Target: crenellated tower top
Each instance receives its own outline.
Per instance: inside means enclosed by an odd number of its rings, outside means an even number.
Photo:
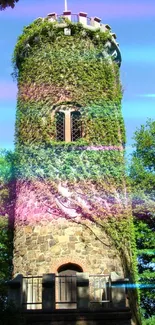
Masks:
[[[47,19],[53,23],[58,23],[59,27],[63,27],[68,26],[68,23],[81,23],[85,28],[93,31],[98,30],[102,32],[109,32],[109,33],[111,37],[111,41],[106,43],[107,49],[107,57],[111,56],[114,61],[120,66],[121,62],[121,55],[119,47],[119,43],[116,42],[117,37],[115,33],[112,32],[111,27],[107,24],[102,23],[101,18],[94,16],[96,17],[88,17],[87,13],[83,12],[75,13],[73,13],[69,10],[67,10],[67,5],[65,2],[65,10],[62,14],[58,14],[54,12],[48,14],[47,17],[43,18],[39,17],[40,18],[44,21],[46,19]],[[65,34],[69,36],[71,32],[68,27],[64,31]]]

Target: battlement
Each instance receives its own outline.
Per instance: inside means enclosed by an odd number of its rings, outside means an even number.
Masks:
[[[39,17],[36,19],[42,19],[42,21],[47,20],[52,23],[56,23],[56,27],[64,28],[64,33],[67,37],[71,35],[71,30],[68,25],[70,24],[68,23],[74,24],[78,23],[82,24],[85,29],[93,31],[99,31],[104,33],[108,32],[109,36],[110,36],[108,41],[106,42],[105,47],[105,51],[104,55],[105,57],[110,59],[109,62],[115,61],[120,67],[121,63],[121,53],[119,48],[119,44],[116,40],[117,38],[116,34],[112,32],[111,28],[108,24],[104,24],[102,23],[100,18],[98,17],[88,17],[87,14],[88,13],[80,12],[77,14],[73,13],[70,11],[64,11],[63,14],[59,15],[57,13],[53,12],[54,13],[49,13],[46,18]]]
[[[109,25],[103,24],[101,23],[101,19],[97,17],[91,17],[91,18],[87,16],[87,13],[81,12],[77,14],[73,13],[70,12],[72,11],[64,11],[62,15],[57,15],[57,13],[53,12],[54,13],[50,13],[46,16],[52,21],[56,21],[60,22],[65,18],[66,18],[72,22],[74,23],[78,23],[78,22],[89,28],[93,29],[100,28],[104,30],[104,31],[109,30],[111,30],[111,28]]]
[[[48,20],[52,22],[57,22],[60,24],[64,23],[66,19],[73,23],[80,23],[85,27],[92,30],[100,29],[103,32],[109,31],[112,37],[112,39],[118,47],[119,45],[116,41],[117,35],[111,31],[111,27],[107,24],[103,24],[101,21],[101,18],[94,16],[96,17],[88,17],[87,13],[81,12],[80,12],[77,14],[70,11],[64,11],[63,14],[60,15],[54,12],[47,15]]]

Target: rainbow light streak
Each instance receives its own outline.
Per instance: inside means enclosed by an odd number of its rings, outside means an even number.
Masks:
[[[141,94],[137,95],[138,97],[151,98],[155,98],[155,93],[151,93],[153,94]]]
[[[147,251],[141,254],[142,255],[146,255],[144,254],[150,255],[154,255],[155,254],[155,250],[150,250],[148,249]]]
[[[117,284],[118,283],[110,285],[113,287],[122,288],[133,289],[137,288],[140,289],[155,288],[155,284],[150,284],[144,283],[146,284],[134,283],[136,284],[131,283],[125,284],[126,283],[120,284],[122,283]]]

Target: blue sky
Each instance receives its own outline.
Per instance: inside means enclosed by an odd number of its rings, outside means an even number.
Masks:
[[[101,18],[103,23],[107,23],[112,27],[112,31],[116,33],[118,42],[119,42],[122,55],[121,78],[124,94],[122,105],[122,110],[125,121],[127,136],[127,153],[131,153],[132,136],[134,131],[149,118],[155,119],[155,24],[155,4],[154,0],[139,0],[135,1],[111,0],[84,0],[68,0],[68,8],[74,13],[81,11],[87,12],[89,17],[93,16],[97,16]],[[0,28],[1,32],[0,41],[0,131],[0,148],[5,148],[9,149],[13,148],[17,87],[11,76],[12,71],[11,58],[18,37],[21,33],[24,26],[29,24],[35,19],[39,17],[44,17],[51,12],[62,13],[64,9],[64,0],[50,1],[52,0],[19,0],[14,9],[8,9],[0,13]]]

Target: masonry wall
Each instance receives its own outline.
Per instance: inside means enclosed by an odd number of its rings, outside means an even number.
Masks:
[[[84,271],[94,274],[110,273],[110,272],[115,271],[122,274],[121,262],[116,252],[112,247],[108,247],[103,244],[105,242],[109,244],[108,238],[106,236],[98,227],[89,222],[87,224],[91,230],[87,230],[82,225],[78,225],[62,218],[57,221],[51,221],[43,225],[39,225],[35,227],[30,225],[21,227],[16,227],[16,230],[14,242],[16,248],[14,252],[14,274],[21,273],[25,275],[41,275],[45,273],[55,273],[60,265],[71,262],[80,265]]]
[[[24,198],[19,196],[17,205],[20,201],[21,207],[16,206],[16,218],[14,238],[14,257],[13,261],[14,265],[14,275],[21,273],[24,275],[41,275],[45,273],[56,273],[60,265],[68,263],[75,263],[82,267],[83,271],[93,274],[99,273],[100,274],[114,271],[123,276],[123,271],[121,266],[121,262],[118,253],[114,247],[112,247],[110,240],[101,227],[89,220],[85,220],[77,221],[77,219],[69,220],[65,216],[56,217],[50,213],[47,212],[43,202],[41,203],[42,209],[37,205],[37,201],[32,201],[33,193],[28,197],[24,196]],[[33,206],[32,210],[25,215],[25,211],[29,211],[31,205]],[[23,200],[23,204],[19,199]]]

